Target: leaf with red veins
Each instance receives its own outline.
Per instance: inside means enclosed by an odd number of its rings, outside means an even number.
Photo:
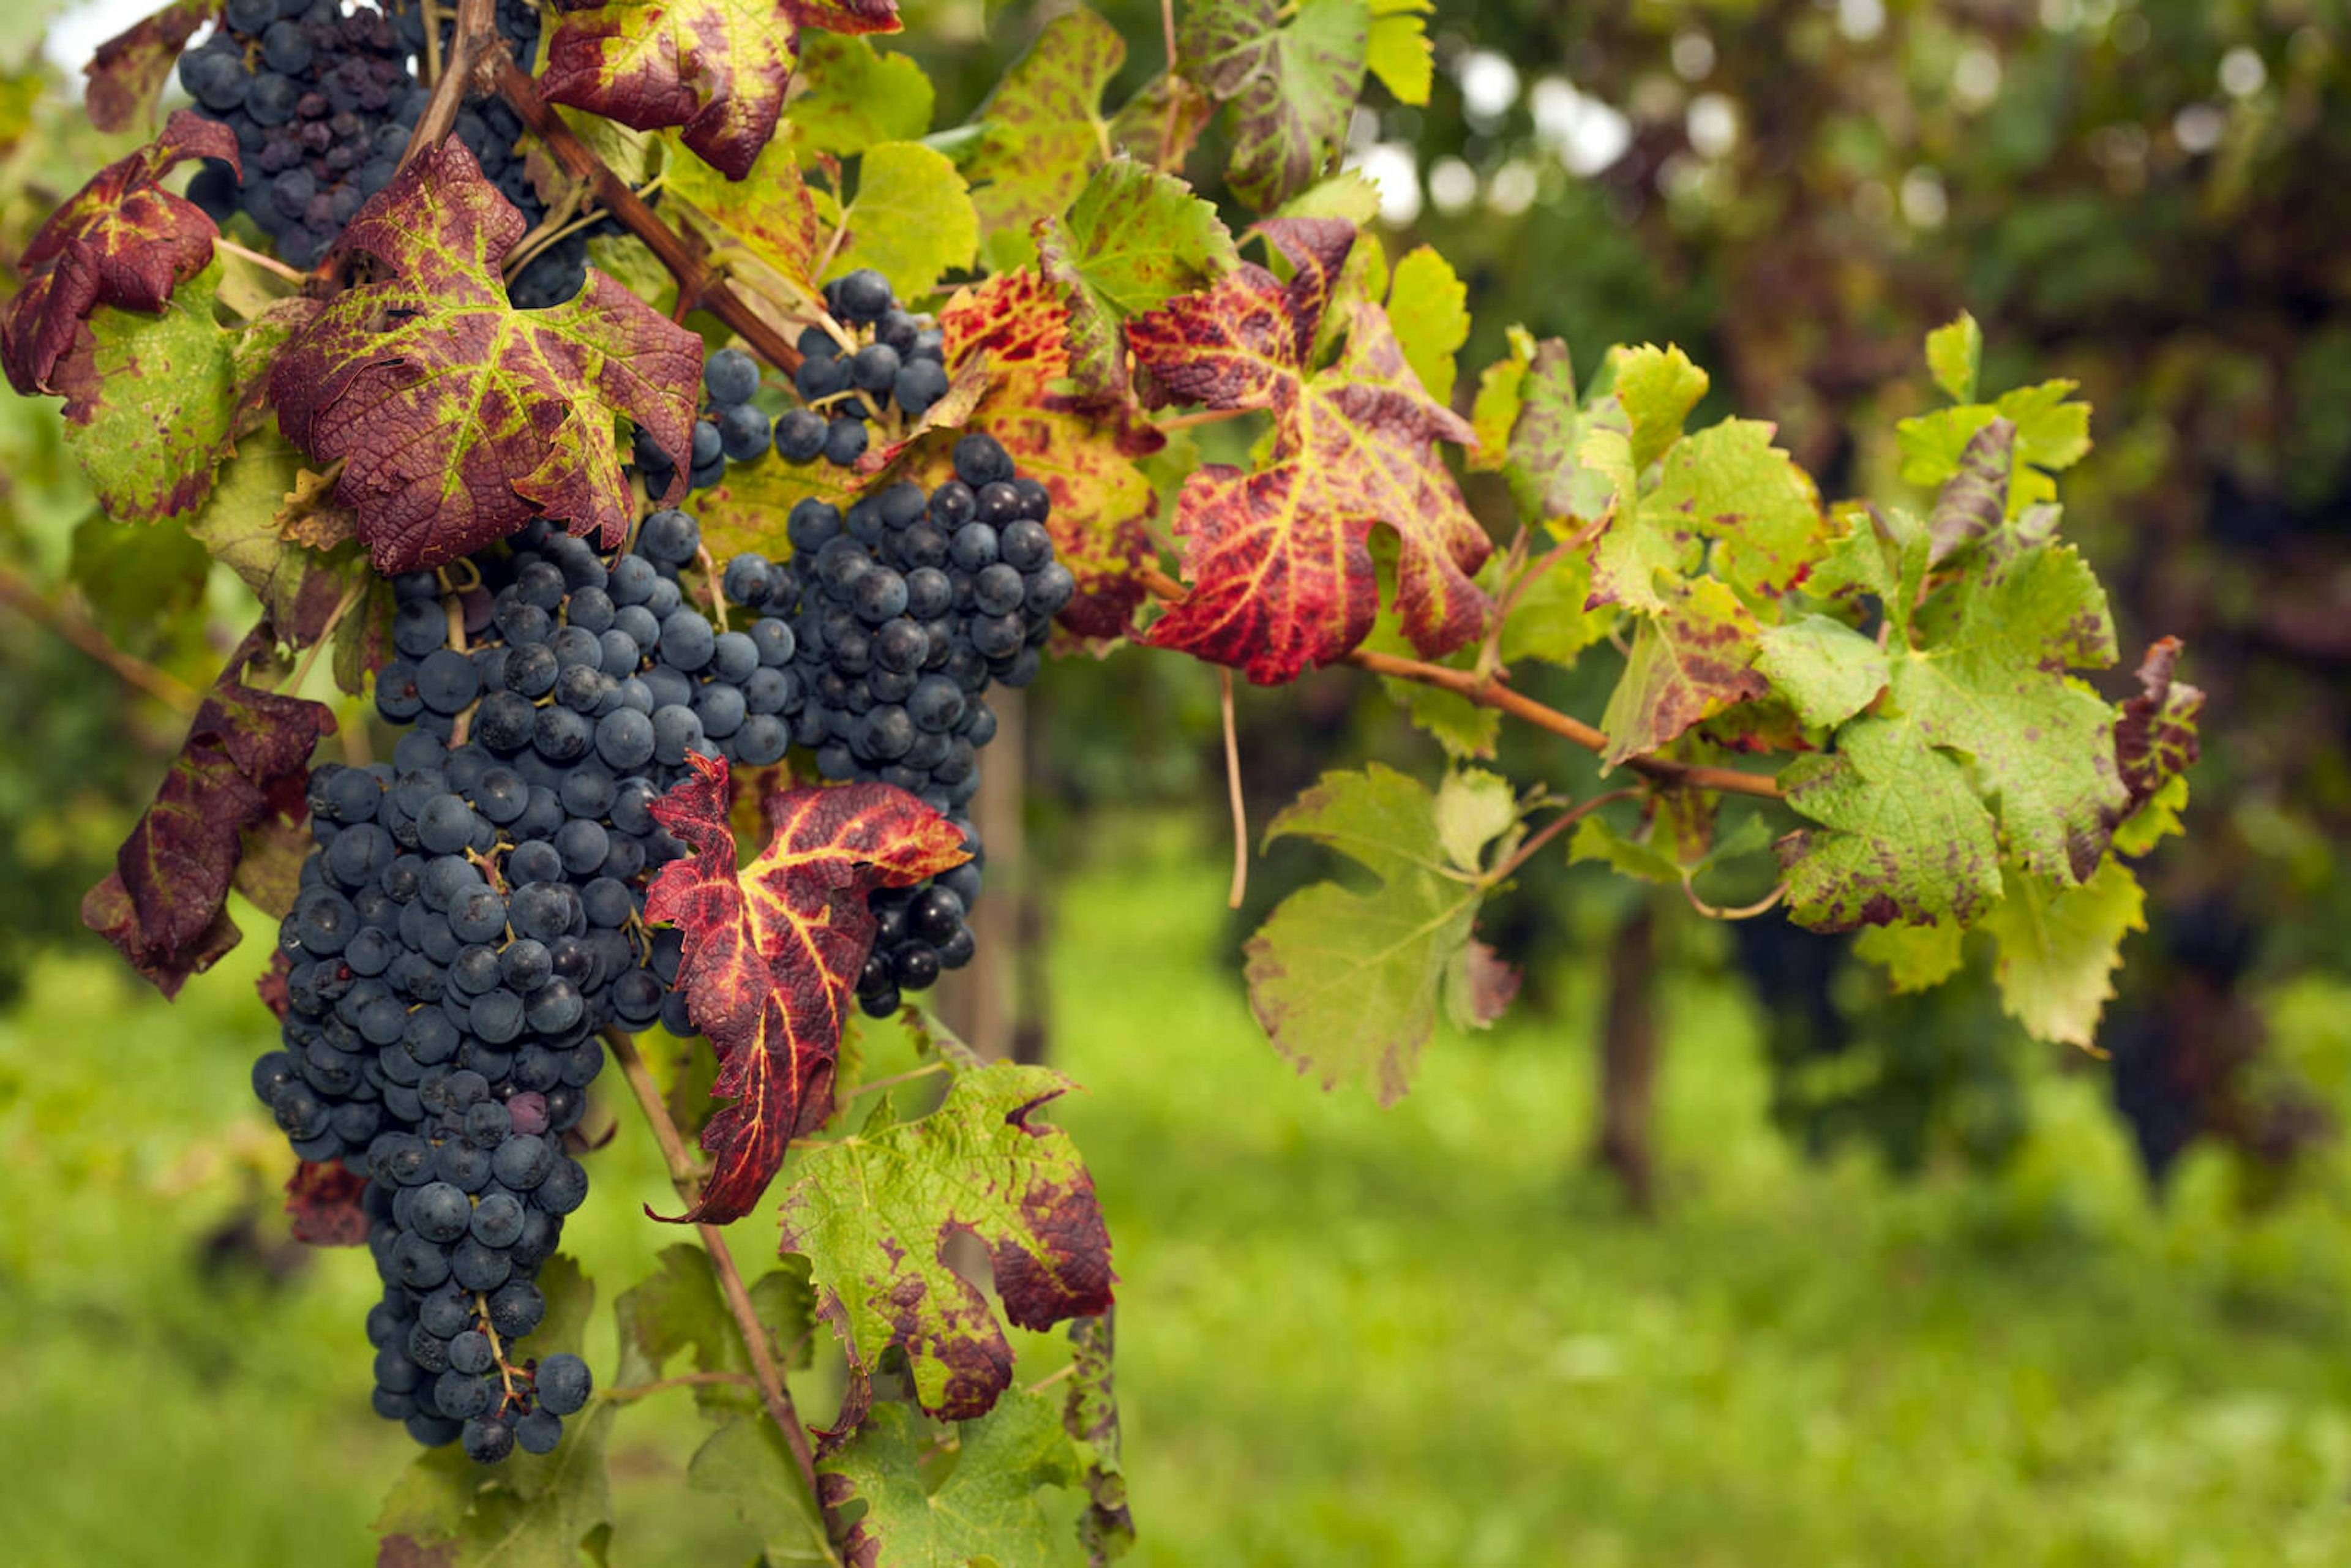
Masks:
[[[785,790],[768,802],[777,831],[765,851],[738,871],[726,761],[691,754],[695,773],[653,805],[655,818],[695,852],[665,867],[647,890],[646,919],[678,925],[684,937],[678,979],[692,1023],[711,1039],[721,1063],[712,1097],[731,1102],[713,1116],[701,1136],[712,1170],[699,1197],[677,1222],[726,1223],[749,1211],[778,1168],[791,1138],[821,1125],[831,1113],[840,1042],[876,928],[865,900],[874,888],[907,886],[966,861],[960,831],[905,791],[874,782]]]
[[[98,130],[111,132],[128,131],[142,115],[152,110],[161,89],[168,80],[189,38],[221,10],[221,0],[172,0],[172,4],[99,46],[94,57],[82,68],[89,79],[85,92],[86,112]]]
[[[298,799],[315,742],[336,729],[332,711],[323,705],[246,686],[241,679],[245,666],[263,645],[257,632],[240,648],[204,701],[152,802],[118,852],[115,870],[83,900],[82,917],[168,997],[233,946],[241,936],[223,907],[243,854],[243,834]]]
[[[894,0],[852,0],[845,5],[803,0],[610,0],[563,14],[549,44],[546,67],[538,85],[545,98],[645,131],[681,126],[685,145],[733,181],[746,178],[775,131],[799,50],[799,28],[805,24],[843,33],[890,32],[899,28]]]
[[[454,139],[415,161],[350,221],[340,247],[376,257],[392,276],[346,290],[292,336],[272,371],[268,390],[286,434],[318,463],[344,462],[334,500],[356,512],[356,531],[382,573],[430,569],[477,549],[543,516],[616,548],[639,512],[614,435],[614,417],[624,413],[672,452],[689,448],[704,344],[594,268],[580,297],[546,310],[512,308],[497,269],[527,225]]]
[[[1164,445],[1164,439],[1121,400],[1071,395],[1061,387],[1072,371],[1067,346],[1071,319],[1065,291],[1035,267],[1000,274],[956,296],[939,314],[948,365],[959,376],[974,363],[985,363],[988,384],[964,427],[993,434],[1006,446],[1019,471],[1045,486],[1053,501],[1046,526],[1053,537],[1058,559],[1077,578],[1077,592],[1057,621],[1080,637],[1106,640],[1123,637],[1145,595],[1137,570],[1155,559],[1147,525],[1157,513],[1156,493],[1134,461]],[[936,484],[951,472],[950,442],[939,441],[917,472]]]
[[[372,1224],[359,1201],[368,1184],[365,1177],[352,1174],[340,1164],[303,1161],[287,1180],[286,1209],[295,1239],[310,1246],[340,1247],[362,1245],[367,1239]]]
[[[1130,321],[1128,345],[1164,394],[1220,409],[1265,409],[1274,420],[1270,450],[1254,472],[1211,464],[1190,476],[1179,497],[1176,532],[1184,538],[1190,593],[1152,626],[1147,641],[1242,669],[1254,683],[1279,684],[1347,655],[1370,632],[1377,609],[1377,580],[1367,542],[1374,526],[1386,525],[1399,538],[1396,601],[1402,632],[1430,658],[1461,647],[1482,631],[1492,605],[1472,579],[1492,550],[1434,444],[1474,442],[1469,424],[1428,397],[1409,368],[1383,309],[1364,299],[1346,304],[1344,344],[1330,367],[1315,370],[1311,353],[1354,232],[1340,220],[1276,220],[1259,226],[1297,268],[1287,286],[1264,268],[1246,265],[1211,287]]]
[[[193,157],[218,158],[242,170],[236,139],[226,127],[184,110],[174,112],[157,141],[105,168],[44,223],[16,265],[26,284],[0,313],[0,362],[13,388],[25,394],[54,391],[52,376],[94,308],[107,306],[154,315],[163,311],[175,287],[209,265],[218,231],[212,220],[192,203],[162,188],[160,179],[179,162]]]

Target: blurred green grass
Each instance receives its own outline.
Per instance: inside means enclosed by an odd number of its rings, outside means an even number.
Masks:
[[[2338,1563],[2351,1559],[2350,1220],[2320,1197],[2251,1220],[2235,1213],[2222,1166],[2191,1156],[2165,1207],[2147,1205],[2092,1071],[2037,1082],[2033,1142],[2006,1176],[1892,1186],[1863,1162],[1806,1166],[1769,1130],[1752,1021],[1732,986],[1693,977],[1669,989],[1661,1146],[1668,1187],[1660,1222],[1635,1222],[1580,1158],[1590,1119],[1592,975],[1565,976],[1558,1018],[1434,1042],[1416,1092],[1391,1111],[1297,1080],[1258,1036],[1230,977],[1219,852],[1153,820],[1108,825],[1057,903],[1051,1009],[1057,1061],[1088,1088],[1055,1107],[1088,1155],[1108,1210],[1121,1276],[1119,1386],[1144,1564]],[[51,962],[0,1030],[0,1462],[7,1478],[7,1562],[120,1565],[368,1561],[367,1523],[409,1445],[367,1414],[360,1318],[375,1290],[361,1254],[296,1255],[283,1280],[209,1239],[259,1203],[261,1256],[278,1258],[274,1192],[287,1156],[246,1092],[245,1069],[269,1032],[249,985],[263,944],[254,941],[167,1009],[95,950]],[[618,1565],[748,1562],[752,1540],[682,1478],[699,1426],[680,1396],[629,1406],[615,1442]],[[568,1239],[610,1302],[675,1235],[640,1218],[639,1203],[667,1197],[658,1161],[629,1112]],[[771,1235],[758,1218],[737,1227],[747,1259]],[[1053,1350],[1030,1341],[1024,1375],[1050,1368]],[[811,1414],[830,1409],[821,1373],[807,1379]]]

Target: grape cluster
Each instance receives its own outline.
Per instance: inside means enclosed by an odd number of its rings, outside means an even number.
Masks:
[[[898,306],[889,282],[880,273],[869,268],[852,271],[825,287],[825,299],[833,322],[805,329],[796,345],[804,358],[793,380],[802,408],[785,413],[773,426],[775,449],[789,462],[803,465],[820,457],[837,466],[848,467],[865,453],[869,439],[866,421],[882,417],[893,406],[908,419],[918,419],[948,392],[942,332]]]
[[[335,0],[228,0],[220,26],[204,44],[182,55],[177,70],[199,113],[228,126],[238,139],[244,180],[225,162],[208,160],[189,184],[188,196],[219,224],[241,209],[275,242],[281,258],[306,270],[320,260],[365,199],[391,183],[412,127],[428,95],[416,86],[402,43],[383,14],[367,7],[346,13]]]

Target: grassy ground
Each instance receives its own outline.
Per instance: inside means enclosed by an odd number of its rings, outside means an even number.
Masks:
[[[2231,1217],[2217,1167],[2192,1162],[2165,1210],[2149,1209],[2087,1073],[2040,1084],[2035,1142],[2004,1179],[1890,1187],[1865,1166],[1805,1166],[1767,1130],[1750,1024],[1729,989],[1695,981],[1672,989],[1663,1143],[1670,1186],[1661,1223],[1634,1223],[1577,1158],[1589,1122],[1589,979],[1570,984],[1562,1018],[1435,1042],[1418,1091],[1392,1111],[1295,1080],[1256,1035],[1219,954],[1222,867],[1168,837],[1132,831],[1061,904],[1053,1003],[1061,1062],[1092,1091],[1061,1103],[1108,1205],[1121,1276],[1120,1374],[1143,1562],[1153,1564],[2280,1564],[2351,1561],[2350,1220],[2313,1200],[2249,1226]],[[54,964],[0,1032],[0,1471],[7,1477],[10,1562],[120,1565],[366,1561],[368,1521],[406,1445],[364,1412],[364,1258],[292,1256],[284,1280],[204,1239],[277,1181],[284,1155],[247,1098],[244,1066],[266,1033],[248,987],[253,946],[166,1010],[96,957]],[[654,1399],[626,1412],[615,1450],[622,1565],[744,1562],[747,1540],[681,1485],[692,1413]],[[574,1234],[608,1301],[670,1237],[635,1219],[637,1201],[666,1191],[643,1136],[625,1122]]]

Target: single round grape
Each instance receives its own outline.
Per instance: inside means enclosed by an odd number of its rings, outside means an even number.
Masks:
[[[766,415],[755,405],[747,402],[725,409],[717,422],[723,456],[730,462],[747,462],[757,459],[768,449],[771,440],[770,429]]]
[[[973,606],[982,616],[1007,616],[1021,606],[1029,586],[1019,570],[1004,561],[999,560],[980,570],[973,579]]]
[[[538,1455],[549,1453],[559,1445],[563,1430],[561,1417],[549,1409],[541,1408],[526,1413],[516,1421],[513,1430],[516,1444],[528,1453]]]
[[[775,449],[786,461],[796,464],[805,464],[815,460],[823,449],[827,432],[827,423],[821,415],[807,409],[795,409],[780,416],[772,427]]]
[[[538,1367],[533,1379],[539,1406],[559,1416],[572,1415],[585,1406],[592,1391],[592,1375],[587,1364],[579,1355],[560,1352],[546,1358]]]
[[[729,348],[717,350],[708,357],[703,373],[703,383],[713,402],[723,407],[747,404],[758,391],[760,377],[758,362],[741,350]]]
[[[927,360],[915,360],[904,363],[898,370],[891,387],[893,400],[908,417],[918,419],[946,396],[950,387],[950,380],[942,364]]]
[[[852,466],[867,449],[869,434],[862,421],[842,415],[832,419],[828,425],[823,444],[823,455],[827,462],[838,467]]]
[[[1074,576],[1068,568],[1058,561],[1050,561],[1027,578],[1023,603],[1029,613],[1048,620],[1064,609],[1074,596],[1076,586]]]
[[[893,388],[901,367],[899,353],[886,343],[875,342],[861,349],[850,359],[849,371],[851,384],[868,392],[888,393]]]
[[[956,444],[953,459],[957,477],[976,489],[991,481],[1009,481],[1013,476],[1014,469],[1011,458],[997,437],[983,433],[972,433],[960,437]]]

